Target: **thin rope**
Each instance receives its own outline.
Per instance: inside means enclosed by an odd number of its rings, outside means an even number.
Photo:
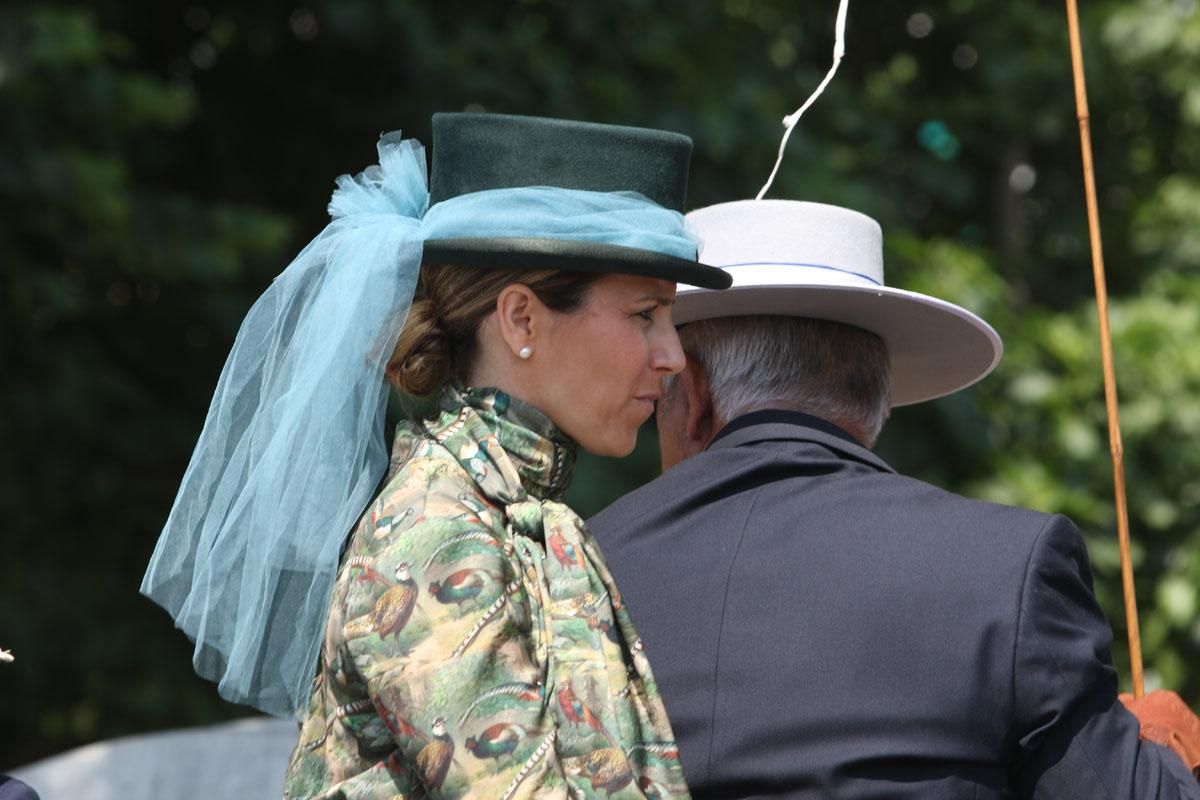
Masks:
[[[845,52],[844,41],[845,29],[848,6],[848,0],[840,0],[836,23],[835,43],[832,66],[818,87],[799,109],[782,120],[785,128],[774,167],[769,177],[755,198],[761,200],[772,184],[781,165],[787,143],[793,130],[803,114],[823,92],[832,79],[840,64]]]

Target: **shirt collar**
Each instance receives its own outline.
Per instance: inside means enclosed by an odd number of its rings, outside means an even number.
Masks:
[[[838,437],[862,448],[862,444],[842,428],[821,418],[806,413],[781,409],[768,409],[748,413],[734,419],[721,429],[708,445],[709,448],[719,440],[736,431],[753,425],[777,423],[798,425],[819,430]]]
[[[726,425],[709,444],[706,450],[747,445],[770,440],[791,440],[812,442],[836,454],[839,458],[857,462],[876,470],[891,473],[895,472],[884,460],[859,442],[845,430],[825,420],[809,414],[783,409],[771,409],[752,412],[736,418]]]

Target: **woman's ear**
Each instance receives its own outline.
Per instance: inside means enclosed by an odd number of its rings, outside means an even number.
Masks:
[[[532,353],[537,347],[537,337],[542,326],[542,318],[546,309],[532,289],[522,283],[514,283],[506,286],[499,293],[496,303],[496,319],[503,339],[513,355],[522,358],[529,358],[522,353]]]

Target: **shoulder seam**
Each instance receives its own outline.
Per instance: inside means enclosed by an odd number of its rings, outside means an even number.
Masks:
[[[1017,687],[1018,654],[1026,612],[1026,596],[1033,559],[1039,543],[1055,518],[1051,516],[1043,522],[1037,534],[1034,538],[1027,554],[1021,582],[1017,596],[1017,623],[1014,629],[1014,636],[1012,650],[1012,665],[1010,671],[1010,716],[1015,720],[1018,709],[1016,692]]]

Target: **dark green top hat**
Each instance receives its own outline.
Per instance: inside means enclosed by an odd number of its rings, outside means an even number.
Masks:
[[[688,136],[657,130],[544,118],[478,113],[442,113],[433,115],[431,204],[464,194],[493,189],[532,186],[548,186],[604,192],[635,191],[667,209],[683,212],[692,144]],[[449,263],[482,267],[526,267],[643,275],[714,289],[728,288],[732,280],[724,271],[694,261],[652,251],[588,241],[526,237],[474,237],[425,240],[424,262]]]

